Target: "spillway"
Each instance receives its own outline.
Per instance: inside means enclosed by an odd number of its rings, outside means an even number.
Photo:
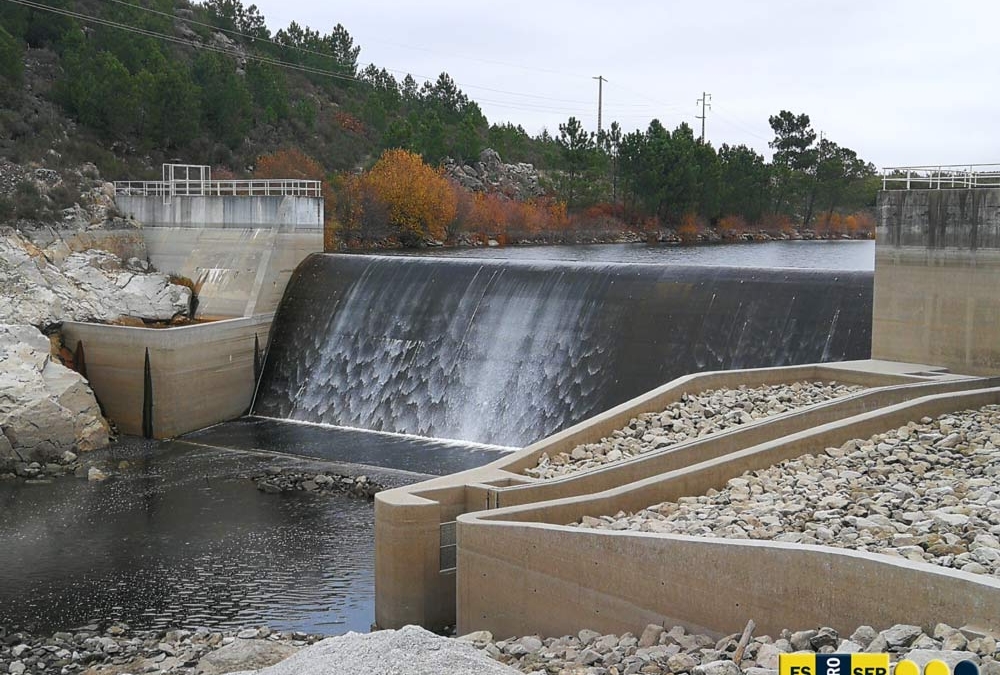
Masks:
[[[520,447],[686,373],[868,358],[871,350],[872,272],[711,267],[316,254],[306,259],[293,275],[278,312],[253,411],[257,415],[356,428]]]

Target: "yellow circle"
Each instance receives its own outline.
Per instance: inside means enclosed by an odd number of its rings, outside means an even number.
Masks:
[[[895,665],[894,675],[921,675],[921,670],[916,662],[909,660],[902,660]]]
[[[926,664],[924,671],[924,675],[950,675],[950,670],[947,664],[941,660],[932,660]]]

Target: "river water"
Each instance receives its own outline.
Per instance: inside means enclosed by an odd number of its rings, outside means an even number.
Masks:
[[[84,459],[116,472],[105,484],[65,476],[49,484],[0,483],[0,627],[52,631],[123,620],[134,627],[228,627],[267,624],[276,629],[334,634],[367,629],[374,618],[372,504],[340,496],[304,494],[267,495],[257,490],[248,477],[275,465],[302,470],[362,473],[390,487],[481,465],[497,458],[509,449],[254,418],[247,418],[196,432],[176,441],[150,442],[130,438]],[[432,251],[432,255],[524,259],[859,270],[873,269],[874,242],[774,242],[748,245],[685,247],[618,245]]]

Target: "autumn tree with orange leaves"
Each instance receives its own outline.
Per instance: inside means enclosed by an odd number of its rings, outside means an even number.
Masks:
[[[326,251],[334,248],[336,200],[334,190],[327,179],[325,170],[320,163],[297,148],[279,150],[273,153],[260,156],[257,160],[254,174],[256,178],[267,179],[317,180],[322,181],[322,191],[324,202],[324,243]]]
[[[456,219],[457,199],[449,182],[441,172],[425,164],[419,155],[402,149],[387,150],[363,178],[363,186],[371,191],[375,197],[387,207],[389,224],[395,236],[404,244],[412,244],[427,239],[445,240],[448,226]]]

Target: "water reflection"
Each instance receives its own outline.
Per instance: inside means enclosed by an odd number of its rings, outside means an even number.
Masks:
[[[139,450],[117,449],[115,461],[126,457],[133,466],[103,485],[66,477],[50,485],[0,484],[0,625],[18,625],[40,630],[58,630],[89,623],[122,620],[134,626],[231,626],[266,623],[276,628],[334,633],[367,629],[373,617],[372,504],[337,495],[264,495],[242,476],[274,463],[267,458],[169,443]]]

